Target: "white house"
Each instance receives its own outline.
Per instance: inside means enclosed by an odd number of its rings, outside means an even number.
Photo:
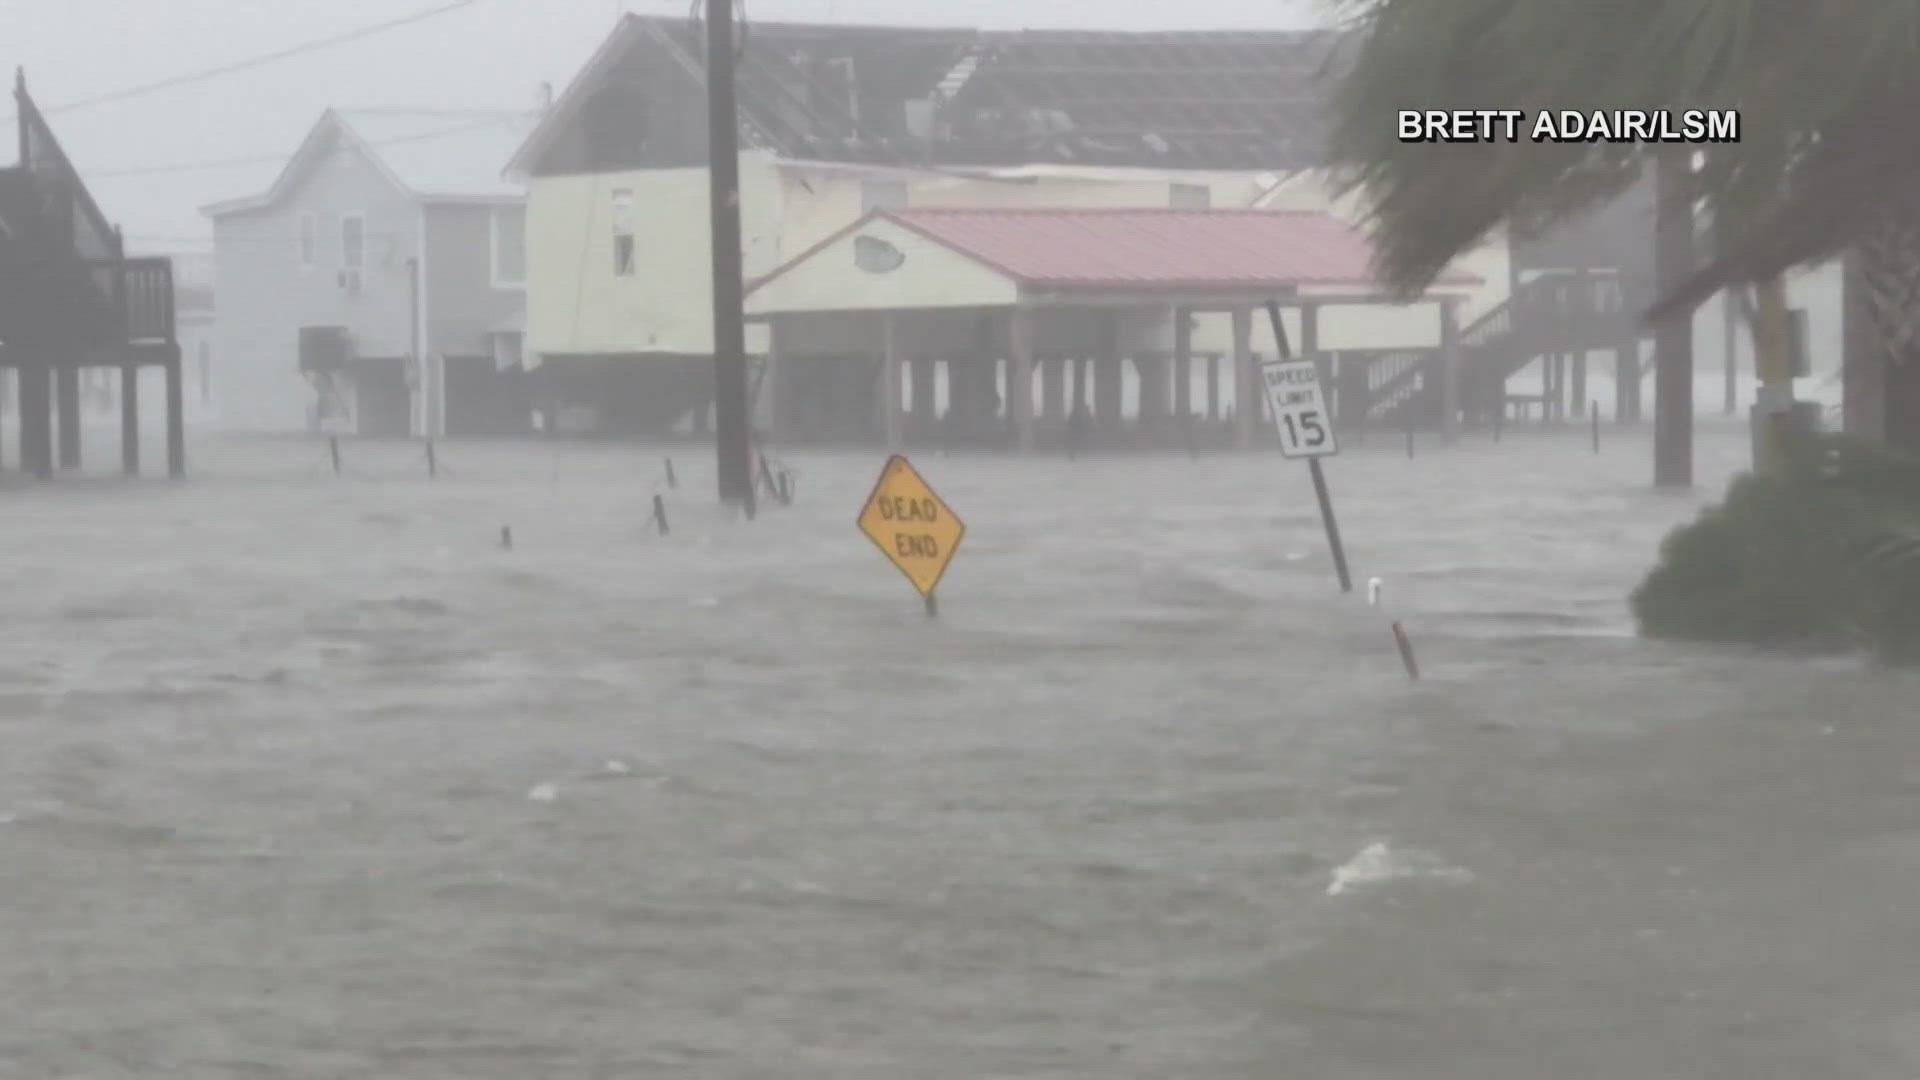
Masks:
[[[220,302],[212,349],[220,372],[211,389],[220,424],[227,429],[288,432],[325,429],[371,436],[502,434],[528,430],[530,413],[522,373],[498,359],[518,357],[517,326],[524,313],[527,263],[523,192],[500,177],[501,166],[534,126],[537,114],[496,110],[329,110],[319,119],[268,191],[204,208],[214,227],[215,292]]]

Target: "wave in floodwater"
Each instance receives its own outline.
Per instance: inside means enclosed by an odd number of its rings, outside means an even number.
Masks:
[[[1325,893],[1329,896],[1338,896],[1368,887],[1407,881],[1433,881],[1464,885],[1475,880],[1474,875],[1466,869],[1448,864],[1431,853],[1399,850],[1382,841],[1376,841],[1363,848],[1349,860],[1333,870]]]
[[[1360,595],[1338,593],[1303,471],[1260,455],[1066,460],[922,455],[921,468],[970,526],[934,619],[852,522],[879,463],[867,455],[802,455],[801,501],[750,524],[715,513],[699,469],[683,468],[668,537],[648,532],[645,501],[665,451],[625,447],[447,445],[453,476],[423,480],[416,445],[353,444],[354,477],[315,474],[325,448],[296,443],[195,447],[200,481],[166,489],[9,489],[24,511],[6,532],[22,600],[0,624],[0,845],[9,880],[0,915],[0,1075],[468,1077],[679,1075],[832,1078],[1091,1076],[1121,1080],[1369,1073],[1254,1068],[1260,1033],[1306,1024],[1311,1050],[1338,1038],[1323,1017],[1392,994],[1400,965],[1351,990],[1274,973],[1345,929],[1383,930],[1400,892],[1502,896],[1522,860],[1482,845],[1470,800],[1514,799],[1514,820],[1556,825],[1501,786],[1439,781],[1585,710],[1655,716],[1668,698],[1752,695],[1750,667],[1617,640],[1625,594],[1682,506],[1620,497],[1605,545],[1592,539],[1591,488],[1615,498],[1641,463],[1540,443],[1515,456],[1467,445],[1407,462],[1391,451],[1343,455],[1337,477]],[[1570,527],[1499,534],[1516,492],[1569,506],[1529,511]],[[1405,679],[1386,626],[1403,617],[1427,666],[1423,683]],[[1285,1006],[1312,990],[1337,1000],[1319,1013]],[[1368,575],[1385,577],[1384,607],[1364,605]],[[1523,793],[1538,759],[1502,776]]]

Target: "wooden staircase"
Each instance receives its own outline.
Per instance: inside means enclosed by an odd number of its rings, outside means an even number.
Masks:
[[[107,221],[29,95],[22,74],[13,90],[19,125],[18,164],[0,170],[0,365],[19,373],[20,460],[28,473],[45,478],[54,472],[54,422],[57,401],[60,467],[77,468],[81,454],[79,372],[84,368],[109,367],[121,370],[123,469],[130,474],[138,472],[137,373],[141,366],[162,366],[167,372],[169,473],[184,474],[183,408],[180,351],[176,336],[171,260],[164,258],[126,256],[120,232]]]
[[[1510,378],[1535,360],[1547,355],[1614,349],[1638,336],[1624,292],[1613,274],[1551,272],[1528,281],[1460,331],[1459,403],[1464,420],[1487,423],[1506,408],[1506,384]],[[1366,364],[1363,424],[1369,427],[1439,427],[1443,418],[1441,357],[1437,349],[1401,350],[1374,357]]]

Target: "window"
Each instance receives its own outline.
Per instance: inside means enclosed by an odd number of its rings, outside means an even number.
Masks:
[[[870,179],[862,181],[861,189],[863,213],[877,209],[905,209],[908,204],[908,188],[905,180],[895,179]]]
[[[1207,209],[1211,207],[1210,188],[1206,185],[1175,183],[1170,185],[1170,207],[1176,209]]]
[[[298,225],[299,230],[298,239],[300,260],[303,267],[310,267],[315,265],[317,258],[317,224],[315,216],[310,212],[300,214]]]
[[[342,266],[347,269],[361,269],[365,263],[365,220],[363,215],[352,214],[341,217],[341,248]]]
[[[518,206],[502,206],[493,208],[491,216],[491,251],[493,284],[495,288],[507,289],[524,287],[526,280],[526,236],[524,210]]]
[[[634,276],[635,268],[635,241],[632,218],[633,206],[633,191],[627,188],[619,188],[612,191],[612,215],[613,271],[615,276],[624,277]]]

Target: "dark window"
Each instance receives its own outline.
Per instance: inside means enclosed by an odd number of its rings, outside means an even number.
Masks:
[[[621,277],[632,276],[635,270],[635,236],[633,230],[633,191],[629,188],[613,189],[611,200],[611,210],[614,274]]]

